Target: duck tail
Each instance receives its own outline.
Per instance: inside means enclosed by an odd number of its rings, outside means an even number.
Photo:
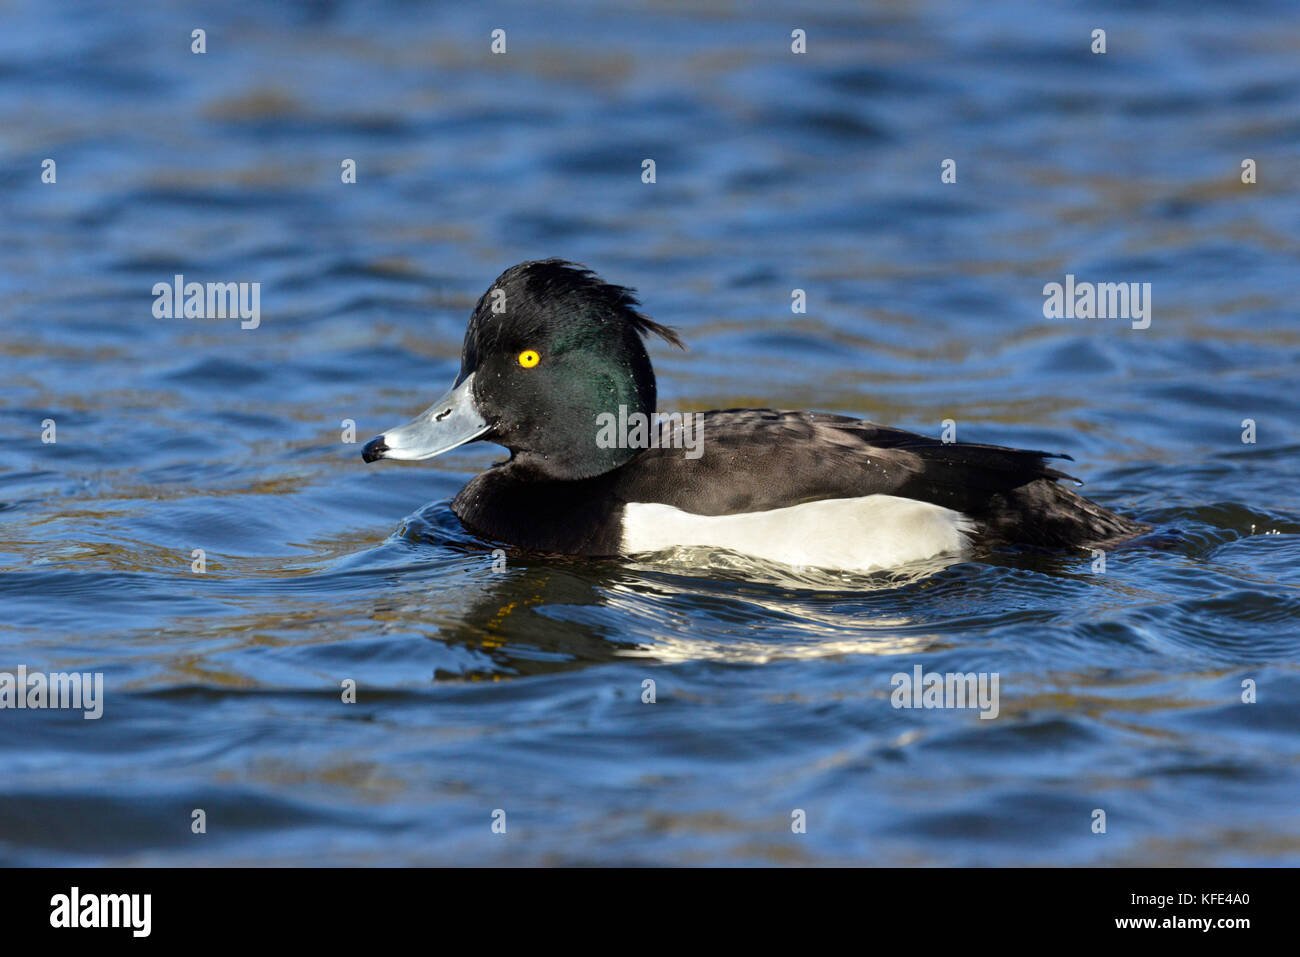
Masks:
[[[972,516],[979,524],[978,542],[986,546],[1027,545],[1051,548],[1074,546],[1114,546],[1151,531],[1153,526],[1115,513],[1058,484],[1053,478],[1043,478],[994,496],[987,508]]]

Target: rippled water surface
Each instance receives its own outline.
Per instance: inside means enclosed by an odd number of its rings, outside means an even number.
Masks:
[[[1297,262],[1300,255],[1300,15],[1290,3],[916,3],[477,4],[0,5],[0,667],[103,672],[103,719],[62,711],[0,711],[0,863],[1300,864],[1300,544]],[[961,439],[1068,452],[1089,496],[1159,526],[1159,545],[1092,554],[983,556],[924,575],[846,579],[724,563],[714,568],[508,557],[503,571],[451,514],[448,500],[502,451],[482,444],[420,465],[364,464],[342,429],[352,419],[360,441],[422,409],[453,378],[471,304],[506,265],[548,255],[577,260],[639,290],[647,312],[681,330],[690,351],[654,347],[663,409],[757,405],[845,412],[934,434],[951,418]],[[261,282],[261,323],[153,318],[151,287],[179,273],[190,280]],[[1152,284],[1153,323],[1044,318],[1042,287],[1065,277]],[[915,668],[1000,675],[1000,714],[891,708],[891,676]],[[207,29],[207,54],[189,52],[193,28]],[[1088,51],[1095,27],[1107,29],[1107,54]],[[807,30],[808,53],[790,53],[792,29]],[[489,53],[493,28],[506,29],[507,53]],[[944,158],[957,160],[957,184],[939,182]],[[1241,184],[1244,158],[1257,161],[1258,183]],[[794,288],[807,291],[807,314],[791,314]],[[57,160],[57,183],[40,182],[44,158]],[[346,158],[357,161],[357,184],[339,182]],[[642,159],[656,160],[657,183],[641,182]],[[207,834],[191,833],[193,809],[206,811]]]

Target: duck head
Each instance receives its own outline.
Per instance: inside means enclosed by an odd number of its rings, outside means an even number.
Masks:
[[[525,465],[547,479],[579,479],[601,474],[623,464],[638,450],[598,446],[597,417],[603,413],[640,412],[648,416],[656,410],[655,377],[642,337],[653,332],[681,348],[676,332],[641,315],[633,291],[601,281],[591,270],[559,259],[521,263],[506,270],[479,300],[468,323],[459,375],[445,395],[412,421],[384,432],[363,446],[363,459],[423,460],[476,440],[490,441],[510,449],[512,462]]]

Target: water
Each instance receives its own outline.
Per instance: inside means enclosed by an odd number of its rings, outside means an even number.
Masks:
[[[98,722],[67,711],[0,711],[0,861],[10,864],[455,863],[1300,864],[1300,578],[1296,286],[1300,21],[1293,4],[853,3],[818,5],[502,4],[455,7],[343,2],[266,5],[5,5],[0,33],[0,669],[102,671],[107,701]],[[450,497],[501,450],[481,445],[417,466],[362,464],[359,442],[421,409],[452,380],[471,304],[506,265],[561,255],[639,289],[648,313],[679,328],[691,351],[653,349],[665,410],[757,405],[845,412],[934,434],[951,418],[961,439],[1069,452],[1088,496],[1159,525],[1165,547],[1112,551],[1101,574],[1088,553],[987,556],[920,576],[850,580],[733,564],[712,569],[509,556],[503,571],[448,511]],[[1152,283],[1153,323],[1044,319],[1042,287],[1065,278]],[[261,282],[261,323],[153,318],[151,287],[179,273],[194,281]],[[915,668],[1000,675],[1000,714],[891,708],[891,676]],[[507,54],[487,52],[494,27],[507,29]],[[808,31],[808,54],[789,53],[794,27]],[[1243,158],[1257,160],[1258,184],[1239,182]],[[193,28],[207,29],[207,54],[189,52]],[[1088,52],[1097,26],[1108,30],[1108,53]],[[43,158],[57,160],[57,183],[39,182]],[[957,184],[939,182],[944,158],[957,160]],[[807,291],[808,314],[791,315],[794,288]],[[345,158],[357,161],[358,183],[340,184]],[[657,183],[641,183],[642,159],[657,161]],[[193,809],[206,811],[207,834],[191,833]]]

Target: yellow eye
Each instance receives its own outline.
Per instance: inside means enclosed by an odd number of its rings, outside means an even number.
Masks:
[[[534,368],[540,361],[540,356],[535,350],[527,350],[520,353],[518,357],[518,361],[521,366],[525,368]]]

